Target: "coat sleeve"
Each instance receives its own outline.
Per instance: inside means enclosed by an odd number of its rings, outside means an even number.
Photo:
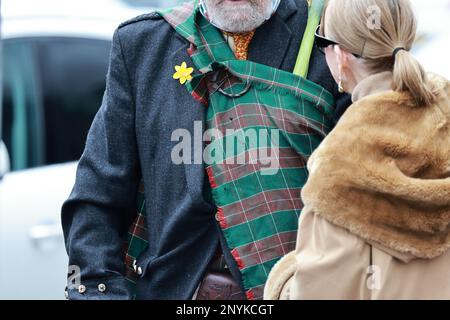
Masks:
[[[86,146],[78,166],[75,185],[69,198],[62,206],[62,223],[69,260],[69,265],[79,269],[81,278],[73,278],[67,288],[69,299],[130,299],[131,295],[124,275],[123,248],[128,228],[136,213],[136,194],[140,176],[135,128],[135,105],[127,69],[124,61],[119,27],[113,37],[106,88],[101,107],[94,120],[88,135]],[[73,285],[76,279],[81,279],[81,290],[80,283]]]

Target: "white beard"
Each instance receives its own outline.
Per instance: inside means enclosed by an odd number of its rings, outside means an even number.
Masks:
[[[215,26],[224,31],[233,32],[247,32],[255,30],[271,17],[273,9],[272,6],[272,0],[249,0],[244,3],[234,4],[231,2],[224,0],[203,0],[207,8],[208,18]]]

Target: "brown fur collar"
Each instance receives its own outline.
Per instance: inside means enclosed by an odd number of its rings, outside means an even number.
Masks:
[[[410,94],[391,91],[368,96],[358,101],[349,108],[335,128],[311,157],[308,164],[310,178],[302,193],[305,210],[311,210],[332,223],[344,228],[370,242],[379,244],[402,253],[410,254],[420,258],[434,258],[444,253],[450,246],[450,81],[430,74],[430,79],[439,94],[435,104],[428,107],[415,107]]]

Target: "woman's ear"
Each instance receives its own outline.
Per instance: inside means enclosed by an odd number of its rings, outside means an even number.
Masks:
[[[343,53],[341,47],[337,45],[335,45],[334,47],[333,45],[334,52],[336,55],[336,60],[338,67],[339,73],[341,76],[344,68],[344,66],[345,62],[343,57]]]
[[[334,50],[336,55],[336,59],[338,67],[339,73],[342,74],[344,73],[345,69],[347,69],[348,65],[348,60],[344,50],[338,45],[334,45]]]

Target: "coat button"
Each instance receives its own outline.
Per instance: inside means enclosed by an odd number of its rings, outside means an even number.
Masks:
[[[106,290],[106,285],[102,283],[103,284],[99,284],[98,286],[98,290],[99,292],[104,293]]]
[[[84,294],[86,291],[86,287],[84,285],[80,285],[78,288],[78,292],[81,294]]]
[[[143,271],[141,267],[137,267],[136,274],[137,272],[137,275],[141,276],[143,273]]]

